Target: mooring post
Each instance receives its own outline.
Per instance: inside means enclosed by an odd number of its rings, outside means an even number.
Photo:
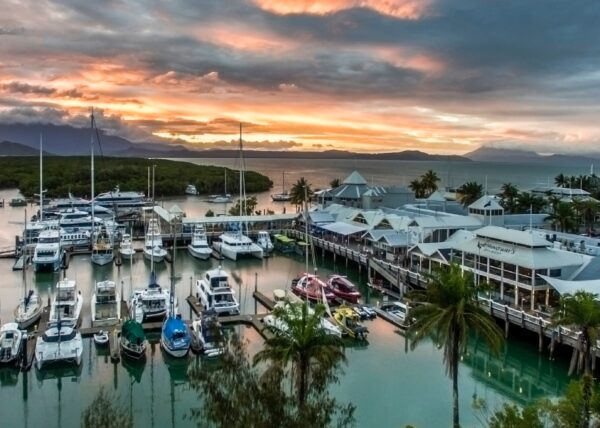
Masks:
[[[541,317],[539,319],[539,324],[538,331],[539,337],[538,352],[540,352],[541,354],[543,347],[543,337],[544,339],[543,330],[543,321]]]
[[[504,314],[505,332],[505,339],[509,338],[508,337],[509,332],[509,328],[510,322],[509,324],[508,306],[506,305],[504,305]]]
[[[256,297],[257,289],[257,280],[258,274],[259,273],[255,272],[255,282],[254,291]],[[254,308],[255,316],[257,313],[257,300],[255,296],[254,298]]]

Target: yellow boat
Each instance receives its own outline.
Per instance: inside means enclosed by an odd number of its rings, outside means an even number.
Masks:
[[[342,305],[333,311],[332,317],[336,324],[338,324],[342,330],[343,334],[359,340],[366,340],[368,332],[368,329],[360,323],[360,318],[352,308]]]

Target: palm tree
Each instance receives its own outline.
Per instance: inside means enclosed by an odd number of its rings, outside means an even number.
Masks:
[[[556,186],[565,188],[569,186],[569,181],[570,183],[569,177],[565,176],[564,174],[560,173],[554,178],[554,182]]]
[[[524,212],[538,213],[544,209],[546,202],[541,196],[538,196],[528,192],[522,192],[518,197],[516,202],[519,211]]]
[[[264,348],[254,356],[254,364],[264,361],[269,360],[284,367],[291,365],[292,375],[298,396],[298,403],[301,408],[310,392],[312,387],[319,387],[318,383],[327,378],[327,374],[336,369],[341,363],[346,361],[344,352],[343,343],[340,338],[327,334],[322,325],[322,319],[326,309],[319,303],[311,314],[307,303],[290,304],[285,307],[276,307],[272,314],[288,327],[285,332],[280,329],[272,328],[274,336],[266,340]]]
[[[458,201],[465,207],[469,206],[474,202],[481,198],[483,194],[483,189],[482,185],[476,182],[472,181],[473,182],[467,182],[460,186],[456,191],[458,197]]]
[[[332,189],[334,189],[340,186],[341,186],[342,182],[339,178],[335,178],[331,180],[329,184]]]
[[[592,370],[591,363],[593,358],[591,349],[592,345],[596,343],[600,329],[600,307],[597,294],[584,291],[578,291],[573,294],[566,294],[561,297],[559,311],[555,312],[553,318],[554,325],[568,326],[572,327],[580,331],[581,337],[581,344],[580,349],[573,349],[573,362],[576,358],[578,374],[583,367],[584,374],[583,390],[582,427],[589,427],[590,421],[590,407],[592,382],[587,381],[591,378]],[[569,374],[573,372],[574,366],[571,366]]]
[[[574,209],[578,212],[581,217],[586,232],[590,232],[594,229],[595,223],[596,214],[599,212],[600,206],[598,202],[592,199],[573,199],[573,205]]]
[[[439,188],[437,184],[440,180],[440,179],[436,172],[430,169],[426,173],[421,176],[421,182],[425,194],[422,196],[428,196],[434,192]]]
[[[500,199],[501,197],[501,204],[505,210],[511,213],[515,211],[517,206],[516,202],[519,195],[518,187],[509,182],[503,184],[501,188]]]
[[[413,179],[409,184],[409,188],[415,193],[415,197],[418,198],[423,198],[424,196],[424,190],[425,192],[424,186],[421,180],[419,179]]]
[[[558,227],[561,232],[569,231],[573,230],[576,226],[576,217],[575,212],[571,203],[565,202],[559,202],[556,206],[554,212],[550,214],[548,218],[551,222],[554,227]]]
[[[413,339],[411,346],[412,350],[425,339],[433,335],[443,348],[444,361],[447,373],[452,378],[453,390],[453,428],[459,428],[459,407],[458,374],[460,354],[465,352],[470,334],[475,334],[484,339],[492,351],[497,353],[503,341],[503,336],[501,331],[494,321],[478,303],[477,294],[477,288],[474,284],[473,275],[469,272],[463,272],[458,264],[453,264],[437,271],[430,276],[426,291],[416,292],[413,297],[415,301],[425,304],[416,307],[410,312],[415,321],[410,329]]]
[[[302,205],[310,201],[314,193],[311,188],[310,183],[302,176],[292,187],[290,191],[291,203],[297,206]]]

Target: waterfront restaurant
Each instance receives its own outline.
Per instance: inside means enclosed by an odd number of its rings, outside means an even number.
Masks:
[[[463,269],[474,272],[477,283],[491,283],[495,299],[522,308],[541,311],[551,303],[553,288],[542,276],[567,280],[573,278],[591,262],[593,257],[583,254],[565,251],[553,248],[552,244],[538,234],[495,226],[487,226],[473,232],[471,238],[464,234],[462,239],[451,239],[449,243],[430,244],[425,247],[419,244],[411,249],[411,263],[418,271],[429,271],[436,265],[457,262]],[[435,244],[437,248],[428,248]]]

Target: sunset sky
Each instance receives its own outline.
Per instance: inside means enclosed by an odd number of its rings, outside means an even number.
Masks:
[[[170,0],[2,0],[0,10],[0,123],[63,123],[86,127],[90,105],[99,110],[99,127],[135,141],[174,141],[220,148],[237,136],[238,122],[243,122],[249,147],[302,150],[339,149],[370,152],[416,149],[434,153],[465,153],[483,144],[537,149],[542,152],[579,152],[600,151],[600,1],[533,0]]]

